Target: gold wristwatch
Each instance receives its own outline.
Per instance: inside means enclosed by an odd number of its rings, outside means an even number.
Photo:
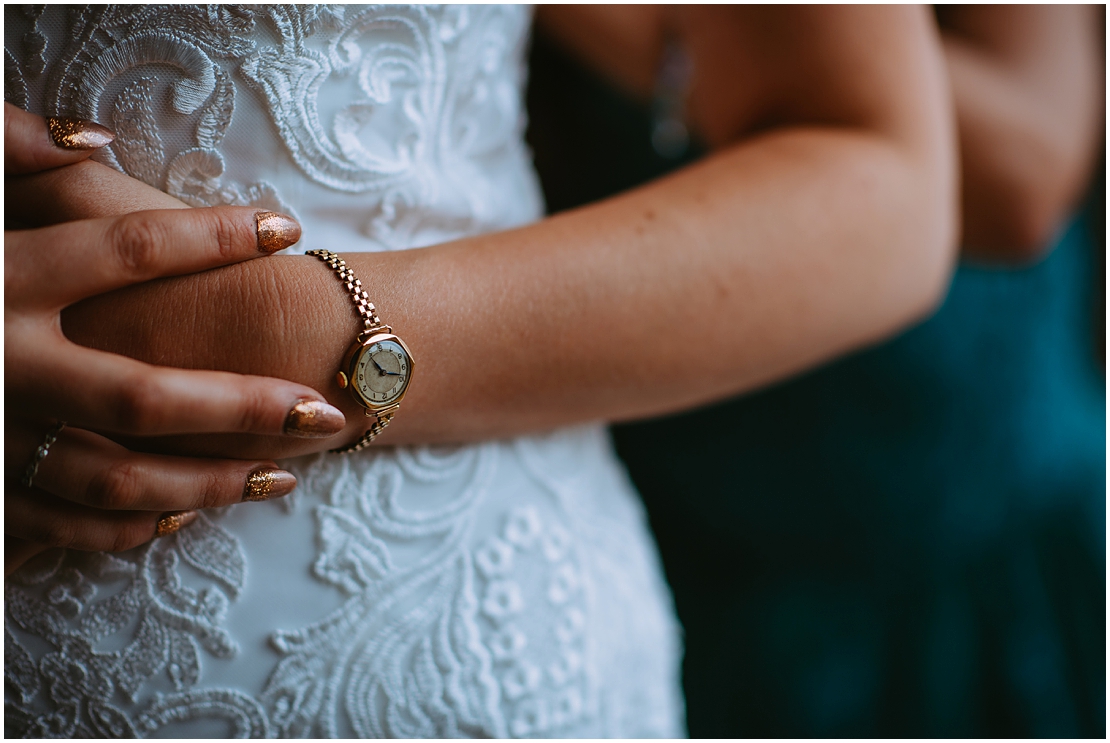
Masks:
[[[358,451],[367,447],[389,424],[406,392],[414,366],[412,355],[405,343],[382,323],[360,282],[339,255],[326,249],[309,250],[306,255],[318,257],[337,273],[350,295],[364,326],[343,358],[336,380],[340,387],[348,390],[373,422],[363,436],[353,444],[330,451],[337,453]]]

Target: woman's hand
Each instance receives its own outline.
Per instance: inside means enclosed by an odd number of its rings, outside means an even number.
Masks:
[[[181,512],[286,494],[296,481],[269,461],[197,460],[135,453],[108,439],[106,435],[144,437],[174,434],[251,433],[277,438],[330,437],[343,428],[344,416],[311,388],[283,380],[218,372],[174,369],[76,345],[61,333],[61,311],[79,300],[158,278],[192,273],[268,255],[297,241],[301,229],[291,218],[247,208],[229,207],[136,213],[5,233],[5,445],[6,573],[48,545],[93,550],[127,550],[185,522]],[[66,121],[59,127],[6,105],[5,148],[6,177],[22,176],[22,182],[8,181],[8,195],[19,192],[28,179],[57,177],[111,138],[110,132],[85,122]],[[17,212],[28,224],[59,221],[40,209]],[[68,422],[46,450],[44,442],[60,421]],[[83,146],[79,151],[55,145],[60,141]],[[28,172],[61,167],[33,177]]]

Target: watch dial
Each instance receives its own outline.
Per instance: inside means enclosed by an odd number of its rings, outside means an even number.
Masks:
[[[380,405],[386,405],[396,400],[407,386],[411,369],[411,362],[403,347],[394,340],[382,340],[365,347],[360,353],[355,372],[357,385],[363,396],[370,402]]]

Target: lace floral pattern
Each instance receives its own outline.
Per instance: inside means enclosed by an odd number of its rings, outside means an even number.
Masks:
[[[237,204],[296,212],[268,179],[244,184],[225,177],[228,164],[220,149],[242,96],[257,96],[288,157],[310,181],[336,191],[368,195],[360,231],[383,247],[412,247],[416,233],[436,227],[441,234],[472,234],[503,226],[505,207],[490,197],[499,189],[488,177],[489,160],[510,154],[523,159],[520,54],[528,20],[526,9],[485,6],[187,6],[111,5],[69,9],[55,43],[41,33],[42,7],[28,6],[14,19],[31,22],[31,30],[5,48],[6,100],[50,114],[75,116],[109,123],[118,138],[96,158],[194,206]],[[53,60],[44,76],[47,50]],[[534,209],[534,194],[522,204]]]
[[[413,448],[342,457],[322,455],[288,463],[300,481],[297,493],[277,503],[250,504],[208,513],[175,535],[121,555],[50,552],[5,583],[6,732],[35,737],[226,735],[240,737],[671,736],[681,734],[677,632],[642,516],[600,428],[586,427],[540,437],[449,449]],[[111,125],[118,139],[97,156],[105,163],[194,205],[245,204],[294,213],[310,236],[340,235],[352,250],[404,248],[520,224],[539,217],[540,205],[522,136],[523,51],[530,17],[526,8],[487,6],[129,6],[7,8],[5,48],[5,99],[37,111],[95,119]],[[293,567],[273,567],[275,542]]]
[[[244,584],[245,559],[236,539],[202,514],[193,527],[139,549],[124,558],[102,553],[51,551],[13,575],[6,583],[5,667],[7,684],[6,725],[28,737],[145,737],[171,722],[212,715],[226,719],[240,737],[265,737],[269,731],[266,716],[257,701],[235,690],[196,690],[200,674],[200,649],[220,658],[235,654],[238,645],[220,625],[230,603]],[[133,703],[146,682],[157,674],[165,674],[176,692],[158,699],[134,717],[112,701],[116,694]],[[14,635],[12,625],[51,644],[51,650],[36,662]],[[183,561],[208,577],[210,585],[199,591],[183,586],[177,569]],[[101,640],[133,627],[132,639],[121,649],[112,652],[96,649]],[[35,714],[28,706],[41,692],[49,696],[54,708],[49,714]]]

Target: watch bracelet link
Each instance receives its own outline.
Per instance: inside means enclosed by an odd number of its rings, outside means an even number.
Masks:
[[[368,334],[382,325],[375,308],[361,284],[352,271],[338,254],[325,249],[315,249],[305,252],[306,255],[317,257],[336,272],[350,295],[357,311],[364,324],[362,334]]]
[[[336,272],[349,293],[357,311],[364,324],[363,330],[359,333],[358,338],[362,339],[381,327],[382,323],[376,313],[376,309],[359,281],[345,262],[337,253],[324,249],[313,249],[304,254],[317,257]],[[377,436],[381,434],[391,421],[395,413],[395,408],[381,414],[371,413],[374,421],[370,428],[355,442],[346,446],[330,450],[329,453],[346,453],[360,451],[368,447]]]
[[[347,453],[360,451],[368,447],[377,436],[388,426],[396,411],[390,411],[387,413],[379,415],[375,415],[375,421],[369,429],[355,442],[347,446],[335,449],[329,450],[330,453]]]

